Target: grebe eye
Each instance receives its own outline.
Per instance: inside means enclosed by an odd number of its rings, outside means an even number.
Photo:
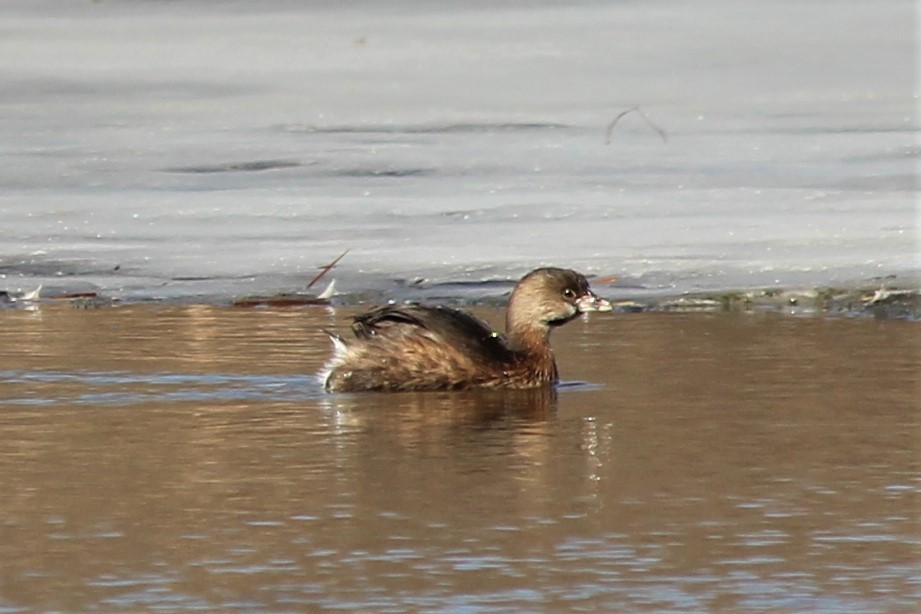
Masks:
[[[563,291],[563,295],[565,298],[572,299],[576,296],[575,292],[571,289],[568,288]]]

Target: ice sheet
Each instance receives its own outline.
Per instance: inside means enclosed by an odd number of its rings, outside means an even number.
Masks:
[[[87,282],[126,299],[219,296],[302,287],[320,265],[351,249],[335,272],[344,293],[389,286],[394,280],[475,281],[514,278],[536,265],[553,264],[620,278],[634,288],[662,291],[862,282],[889,275],[911,276],[920,269],[916,196],[917,142],[913,6],[905,2],[536,2],[321,2],[8,0],[0,6],[0,220],[0,290]],[[609,121],[635,104],[668,135],[665,143],[637,112],[622,117],[605,143]]]

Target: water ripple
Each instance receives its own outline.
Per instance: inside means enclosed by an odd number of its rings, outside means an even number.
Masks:
[[[0,370],[0,382],[4,385],[18,385],[20,392],[25,387],[25,394],[0,399],[3,404],[31,406],[60,404],[129,406],[154,401],[161,403],[197,401],[284,401],[318,399],[324,394],[315,377],[310,375],[267,376],[263,375],[149,373],[81,371],[40,371]],[[54,395],[49,394],[43,389],[47,385],[54,385]],[[72,389],[62,388],[62,384],[73,384],[78,387]]]

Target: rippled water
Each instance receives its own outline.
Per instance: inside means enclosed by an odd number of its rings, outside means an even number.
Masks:
[[[564,385],[556,392],[326,395],[313,377],[330,349],[319,328],[345,326],[352,309],[253,310],[194,306],[133,306],[87,311],[44,305],[39,311],[0,310],[0,570],[0,610],[205,610],[296,611],[324,608],[372,611],[586,610],[911,611],[921,597],[919,514],[918,395],[921,329],[909,322],[811,319],[744,314],[597,314],[555,332],[554,341]],[[485,308],[480,314],[497,323],[501,313]]]

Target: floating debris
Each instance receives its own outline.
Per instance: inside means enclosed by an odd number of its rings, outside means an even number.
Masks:
[[[622,300],[620,301],[611,301],[612,310],[619,313],[637,313],[644,312],[649,310],[649,305],[632,300]]]
[[[318,295],[314,295],[303,293],[280,293],[268,296],[254,296],[237,299],[232,304],[237,307],[259,307],[263,306],[274,307],[287,307],[311,305],[327,306],[331,304],[331,299],[335,292],[335,280],[332,280],[325,290]]]
[[[260,306],[283,307],[310,305],[329,305],[332,303],[327,299],[322,299],[316,296],[297,293],[281,293],[271,296],[265,296],[243,297],[234,301],[233,305],[237,307],[256,307]]]
[[[621,312],[776,312],[794,315],[837,315],[853,317],[870,316],[880,319],[921,319],[921,290],[884,288],[871,289],[823,287],[791,289],[772,288],[761,290],[734,291],[715,294],[686,294],[679,297],[666,297],[659,299],[649,299],[643,304],[629,300],[611,302],[615,310]]]
[[[283,307],[310,305],[320,305],[324,306],[332,304],[330,300],[335,293],[335,278],[328,285],[325,290],[318,295],[309,294],[298,292],[283,292],[268,296],[252,296],[240,298],[233,301],[233,305],[239,307],[255,307],[260,306]],[[310,289],[331,270],[351,251],[347,249],[331,262],[321,267],[320,272],[307,284],[306,288]]]
[[[0,291],[0,306],[15,307],[36,308],[44,304],[62,303],[70,301],[72,305],[79,307],[89,306],[98,307],[111,305],[117,303],[119,299],[102,295],[92,284],[73,284],[68,287],[49,287],[42,285],[37,286],[34,290],[23,292],[4,290]]]
[[[26,292],[18,292],[6,290],[0,291],[0,306],[15,307],[34,306],[41,298],[42,285],[40,285],[32,291]]]
[[[95,295],[90,296],[85,296],[73,297],[70,303],[73,308],[78,309],[96,309],[115,305],[118,301],[118,299],[110,297]]]
[[[26,293],[21,296],[18,300],[25,302],[32,302],[40,300],[40,296],[43,285],[39,285],[35,290]]]
[[[915,290],[902,290],[879,288],[871,294],[867,293],[860,297],[866,311],[878,319],[921,319],[921,291]]]
[[[726,305],[723,301],[706,298],[692,297],[679,297],[679,298],[663,301],[657,305],[657,310],[662,311],[695,312],[709,312],[722,311],[726,309]]]

